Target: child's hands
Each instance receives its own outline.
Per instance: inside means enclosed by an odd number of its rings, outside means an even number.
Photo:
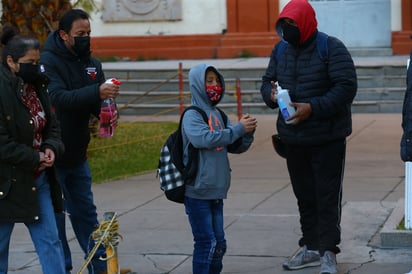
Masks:
[[[239,122],[242,124],[246,131],[246,133],[248,133],[252,132],[256,129],[257,125],[257,121],[256,118],[253,117],[248,114],[246,114],[242,116]]]

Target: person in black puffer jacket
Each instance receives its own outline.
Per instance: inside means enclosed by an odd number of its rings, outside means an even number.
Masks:
[[[352,131],[351,105],[357,92],[357,79],[355,67],[351,56],[344,44],[335,37],[327,36],[327,60],[322,60],[318,52],[318,33],[315,12],[307,0],[292,0],[284,8],[280,14],[276,24],[277,32],[288,43],[283,53],[277,56],[281,41],[274,47],[267,70],[262,78],[261,94],[267,106],[271,108],[278,108],[276,80],[283,89],[288,89],[295,112],[289,119],[293,123],[286,123],[280,112],[277,121],[277,130],[286,147],[286,155],[287,165],[292,185],[299,207],[302,235],[297,252],[284,263],[283,267],[288,270],[321,265],[321,274],[336,273],[336,254],[340,252],[338,245],[341,240],[340,222],[341,218],[341,201],[346,145],[346,138]]]

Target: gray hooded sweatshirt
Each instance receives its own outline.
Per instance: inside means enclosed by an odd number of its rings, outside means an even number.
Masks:
[[[247,134],[242,124],[238,123],[233,126],[228,118],[226,129],[220,113],[216,108],[216,104],[220,102],[225,94],[225,84],[222,76],[215,67],[205,64],[201,64],[192,68],[189,72],[189,81],[192,98],[192,105],[196,105],[205,111],[209,120],[206,124],[201,114],[194,110],[188,110],[184,116],[182,125],[183,145],[186,148],[184,152],[184,163],[187,164],[187,149],[189,142],[195,147],[199,149],[199,158],[197,174],[193,184],[186,186],[186,196],[192,198],[209,200],[226,198],[230,186],[231,172],[228,156],[228,146],[241,138],[240,145],[233,150],[230,150],[231,153],[240,153],[244,152],[249,148],[253,141],[253,133]],[[211,68],[218,74],[223,90],[222,95],[219,102],[213,103],[209,100],[206,90],[205,76],[207,68]]]

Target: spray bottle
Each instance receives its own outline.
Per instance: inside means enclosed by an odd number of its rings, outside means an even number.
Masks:
[[[102,101],[101,105],[100,116],[100,130],[99,132],[101,137],[112,137],[114,133],[115,126],[112,125],[111,121],[117,117],[117,109],[116,104],[114,98],[107,98]],[[118,79],[114,78],[109,78],[105,83],[113,84],[116,85],[120,85],[121,83]]]
[[[290,106],[291,100],[289,95],[289,91],[286,89],[282,89],[280,85],[276,82],[278,88],[277,99],[280,111],[284,119],[286,124],[292,124],[294,121],[294,119],[288,121],[287,119],[294,114],[296,110],[295,109],[294,107]]]

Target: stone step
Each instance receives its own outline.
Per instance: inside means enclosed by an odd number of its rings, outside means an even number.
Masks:
[[[126,64],[124,69],[105,69],[105,75],[108,77],[114,77],[119,79],[126,83],[155,83],[164,82],[177,83],[179,80],[178,67],[171,69],[147,69],[135,68],[131,65]],[[406,58],[405,63],[399,64],[400,63],[392,64],[378,65],[356,66],[357,75],[359,79],[371,79],[367,77],[385,78],[396,77],[404,78],[406,74]],[[265,72],[265,68],[224,68],[220,69],[225,78],[226,82],[239,78],[243,81],[252,80],[256,80],[260,81]],[[188,82],[188,69],[183,69],[182,74],[184,82]]]
[[[120,111],[120,115],[175,115],[180,113],[180,105],[177,103],[172,104],[160,103],[152,103],[148,104],[142,103],[133,103],[127,104],[117,103]],[[382,100],[380,101],[355,101],[352,105],[352,113],[400,113],[402,110],[403,101],[397,100]],[[242,103],[242,113],[261,114],[268,114],[277,113],[277,110],[269,109],[263,102],[247,103]],[[237,113],[237,103],[220,103],[218,106],[230,114],[234,114]]]
[[[171,69],[162,69],[160,68],[155,70],[151,69],[135,69],[131,66],[123,69],[105,69],[105,75],[108,77],[114,77],[124,81],[136,82],[144,80],[147,81],[178,81],[178,67]],[[404,64],[398,64],[358,66],[356,68],[357,76],[360,77],[368,76],[383,77],[398,76],[405,75],[406,71],[406,59]],[[265,68],[222,68],[219,69],[226,79],[236,78],[245,79],[261,79],[265,72]],[[188,80],[188,69],[183,69],[182,71],[183,79]]]
[[[132,91],[122,91],[117,99],[117,102],[125,104],[129,102],[134,103],[139,102],[148,104],[152,102],[157,103],[161,102],[166,103],[179,103],[181,98],[178,91],[154,91],[150,92]],[[399,88],[359,88],[355,97],[355,101],[403,101],[404,97],[405,89]],[[252,90],[242,90],[241,91],[242,102],[258,102],[262,101],[260,91],[256,89]],[[236,102],[237,98],[235,89],[228,89],[222,102]],[[183,101],[187,104],[190,100],[190,91],[184,91],[182,95]]]
[[[180,84],[178,70],[178,62],[149,62],[146,67],[144,63],[136,63],[104,64],[105,75],[118,78],[123,82],[120,95],[117,99],[118,104],[127,107],[121,111],[125,113],[133,112],[133,114],[144,112],[159,113],[167,112],[179,109],[180,100],[185,105],[190,104],[191,99],[189,90],[188,75],[189,68],[200,61],[194,60],[184,60],[185,69],[182,69],[182,84],[183,96],[179,98]],[[358,79],[358,89],[352,109],[354,113],[371,112],[401,112],[406,84],[406,62],[407,56],[387,56],[387,49],[371,49],[367,52],[364,48],[361,55],[366,56],[354,58]],[[231,59],[219,64],[219,59],[216,65],[225,77],[226,89],[226,95],[221,103],[225,107],[233,110],[236,114],[236,83],[239,78],[243,107],[252,113],[264,113],[268,111],[262,100],[260,93],[261,79],[264,74],[268,59],[239,59],[235,60],[241,65],[233,65]],[[370,58],[372,52],[376,57]],[[251,65],[245,66],[250,61]]]
[[[121,91],[128,92],[139,92],[164,91],[166,92],[179,90],[179,80],[177,79],[164,80],[152,79],[123,79],[119,78],[122,82]],[[376,76],[372,75],[358,76],[358,89],[376,89],[385,88],[389,89],[396,88],[404,88],[406,85],[406,75],[397,74],[399,75]],[[240,86],[242,90],[259,90],[262,83],[261,77],[257,77],[253,78],[249,77],[239,78],[240,82]],[[225,78],[226,90],[235,90],[237,78]],[[189,91],[189,83],[187,79],[183,79],[183,91]]]
[[[356,95],[355,100],[356,101],[375,101],[386,100],[399,101],[403,101],[405,93],[405,88],[391,87],[384,88],[380,87],[376,87],[378,88],[359,88]]]
[[[136,91],[122,91],[120,96],[116,100],[121,109],[121,113],[129,113],[134,115],[148,113],[152,114],[168,112],[171,110],[175,115],[178,111],[173,112],[173,110],[178,110],[181,100],[184,105],[189,105],[191,101],[190,91],[184,91],[181,99],[177,91],[153,91],[149,93]],[[402,109],[405,88],[359,88],[352,107],[353,113],[400,113]],[[266,107],[262,100],[261,95],[259,90],[256,89],[252,90],[242,90],[241,96],[243,109],[251,113],[262,114],[267,113],[265,109]],[[236,114],[237,99],[235,90],[227,90],[226,95],[219,105],[223,108],[227,108]],[[124,111],[125,107],[132,110]]]
[[[404,217],[405,209],[405,202],[403,198],[397,202],[396,206],[383,226],[379,233],[382,248],[410,248],[412,245],[412,230],[401,230],[396,227],[401,223],[401,222]]]
[[[351,47],[353,48],[348,48],[349,51],[353,57],[366,56],[389,56],[393,54],[392,49],[393,48],[355,48]]]

